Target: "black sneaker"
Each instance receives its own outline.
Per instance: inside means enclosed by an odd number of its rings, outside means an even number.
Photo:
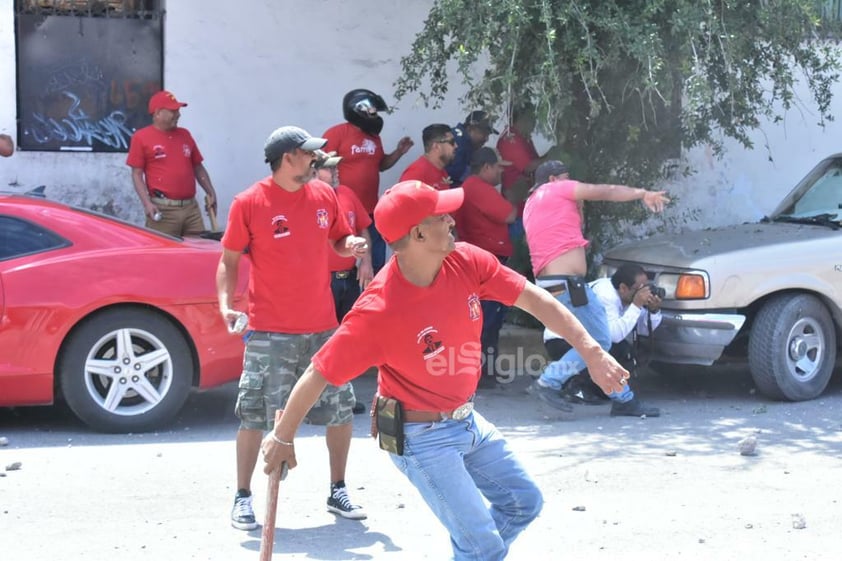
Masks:
[[[258,525],[255,519],[252,503],[252,496],[249,491],[239,490],[235,496],[234,504],[231,515],[231,523],[233,527],[242,530],[251,530],[256,529]]]
[[[545,403],[559,410],[567,412],[572,412],[573,408],[561,395],[560,391],[541,384],[540,380],[536,380],[527,388],[527,392],[536,397]]]
[[[347,487],[343,484],[341,485],[331,484],[331,494],[327,500],[327,510],[348,519],[360,520],[368,518],[362,507],[358,505],[354,505],[351,501],[347,493]]]
[[[562,397],[568,401],[575,404],[598,405],[603,405],[608,398],[592,380],[584,374],[579,374],[572,377],[562,388],[561,393]]]
[[[627,402],[623,402],[613,401],[610,413],[611,416],[653,417],[660,417],[660,409],[646,405],[636,397]]]
[[[365,413],[366,409],[365,405],[361,402],[357,400],[353,408],[353,414],[360,414]]]

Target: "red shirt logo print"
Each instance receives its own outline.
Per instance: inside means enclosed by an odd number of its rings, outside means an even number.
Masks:
[[[284,215],[279,215],[272,218],[273,237],[277,239],[278,238],[286,237],[290,235],[287,219]]]
[[[424,359],[428,360],[438,355],[443,352],[445,348],[441,340],[436,339],[437,330],[432,327],[427,327],[418,334],[417,343],[420,345],[422,354]]]
[[[187,144],[183,144],[182,146],[182,150],[183,154],[186,158],[190,158],[191,156],[191,149],[189,145]]]
[[[481,309],[482,311],[480,300],[476,293],[472,293],[468,298],[467,303],[468,307],[469,317],[472,321],[477,321],[481,319]]]
[[[316,217],[317,225],[322,229],[326,229],[329,227],[328,212],[324,209],[319,209],[316,213]]]

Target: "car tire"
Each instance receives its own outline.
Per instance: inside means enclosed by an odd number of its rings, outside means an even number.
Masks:
[[[87,318],[74,329],[63,348],[57,372],[62,393],[69,407],[80,419],[95,430],[114,433],[139,432],[156,429],[171,421],[182,407],[191,389],[194,367],[192,356],[184,336],[178,328],[164,316],[148,310],[120,308],[108,310]]]
[[[766,303],[755,317],[749,338],[748,360],[750,372],[759,391],[770,398],[794,401],[810,400],[818,396],[825,390],[833,372],[836,356],[836,339],[835,328],[828,310],[817,297],[805,294],[777,296]]]

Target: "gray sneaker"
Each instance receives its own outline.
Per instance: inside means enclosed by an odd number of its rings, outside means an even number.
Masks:
[[[548,386],[541,384],[539,380],[535,380],[527,389],[528,393],[536,397],[552,407],[565,412],[572,412],[573,408],[571,404],[567,402],[561,394],[560,390],[556,390]]]
[[[246,531],[256,529],[258,525],[255,519],[252,503],[252,496],[250,493],[247,495],[241,491],[237,491],[231,515],[231,523],[234,528]]]
[[[656,407],[648,406],[635,397],[627,402],[623,402],[613,401],[610,413],[611,416],[653,417],[660,417],[660,410]]]

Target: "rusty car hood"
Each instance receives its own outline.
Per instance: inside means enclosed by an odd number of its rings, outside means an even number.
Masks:
[[[823,226],[796,224],[759,222],[656,236],[616,246],[605,253],[606,262],[618,260],[636,262],[641,264],[662,265],[677,267],[700,267],[712,258],[750,251],[773,254],[782,259],[791,251],[803,251],[798,247],[819,240],[827,239],[834,243],[842,243],[842,231]]]

